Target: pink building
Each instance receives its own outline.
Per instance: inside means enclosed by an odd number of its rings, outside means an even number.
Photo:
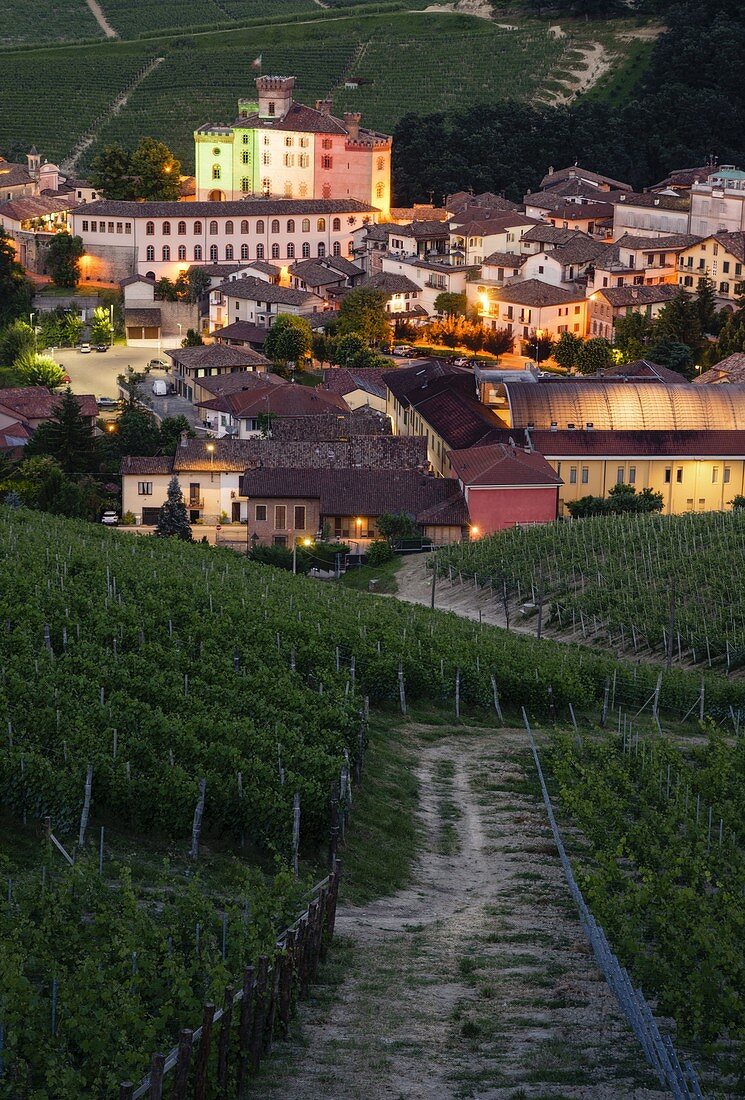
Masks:
[[[562,480],[542,455],[503,443],[496,443],[449,452],[451,467],[460,484],[466,500],[471,521],[471,538],[477,538],[515,525],[553,522],[558,517],[558,493]]]

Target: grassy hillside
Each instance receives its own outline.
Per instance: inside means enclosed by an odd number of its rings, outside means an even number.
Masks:
[[[134,143],[145,133],[169,142],[187,170],[193,167],[192,131],[204,121],[229,121],[234,117],[237,99],[251,91],[255,74],[249,62],[261,53],[264,71],[298,75],[298,97],[308,103],[332,93],[336,110],[358,109],[367,125],[390,131],[403,114],[451,110],[461,106],[493,103],[503,98],[544,99],[566,82],[573,85],[587,69],[583,49],[591,42],[602,42],[614,64],[622,65],[634,44],[620,37],[629,30],[626,24],[563,21],[563,36],[549,32],[550,20],[518,19],[512,30],[473,16],[391,10],[382,15],[372,2],[347,15],[347,8],[298,10],[291,7],[306,0],[291,0],[279,11],[274,3],[268,23],[210,31],[222,21],[209,13],[214,6],[241,21],[260,13],[261,0],[247,4],[236,0],[200,0],[193,14],[197,32],[183,22],[181,36],[152,36],[173,18],[168,5],[137,8],[122,0],[103,6],[113,26],[131,40],[3,53],[3,80],[0,90],[0,149],[34,143],[49,158],[62,159],[85,128],[103,112],[127,83],[132,69],[155,56],[166,59],[131,96],[125,108],[111,123],[101,126],[87,161],[109,140]],[[357,90],[343,88],[350,76],[361,81]]]

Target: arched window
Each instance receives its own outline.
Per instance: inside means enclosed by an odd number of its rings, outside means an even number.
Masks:
[[[256,234],[263,234],[265,231],[265,224],[263,219],[258,219],[256,225]]]
[[[377,170],[382,171],[385,165],[385,161],[383,156],[377,157]]]
[[[249,135],[245,132],[242,136],[242,143],[244,144],[248,144],[249,142]]]
[[[212,168],[212,180],[221,180],[221,169],[219,165],[214,165]]]
[[[248,234],[249,230],[249,223],[247,219],[243,219],[240,224],[240,230],[241,234]]]
[[[225,226],[225,235],[232,235],[234,231],[234,225],[232,220],[227,220]]]
[[[248,177],[243,177],[241,180],[241,189],[242,193],[249,193],[251,189],[250,180]]]
[[[317,231],[322,232],[326,230],[326,222],[325,218],[318,218],[317,223]]]
[[[164,221],[162,225],[162,235],[171,235],[171,225],[170,221]]]
[[[291,259],[295,257],[295,247],[294,243],[289,243],[287,246],[287,256]]]
[[[155,226],[153,221],[148,221],[146,224],[146,235],[155,235]]]
[[[337,217],[332,220],[332,231],[337,232],[341,232],[341,219]]]
[[[178,261],[186,261],[186,248],[183,244],[178,247]]]
[[[170,245],[164,245],[162,249],[162,261],[170,261],[171,256],[170,255]]]
[[[201,234],[203,231],[202,221],[195,221],[193,228],[193,232],[196,234]]]
[[[195,245],[194,252],[194,261],[202,261],[203,257],[203,250],[201,245]]]
[[[146,278],[154,280],[156,279],[156,276],[154,271],[147,271],[145,275]]]
[[[186,228],[186,221],[178,221],[177,231],[178,235],[185,235],[187,231]]]
[[[304,242],[302,246],[302,258],[306,258],[310,257],[310,246],[308,242]]]
[[[154,262],[155,258],[155,251],[153,246],[148,246],[146,250],[146,262]]]
[[[319,241],[317,254],[319,258],[325,257],[326,252],[325,248],[325,244]]]
[[[381,181],[376,186],[375,192],[378,199],[382,198],[384,194],[384,185]]]
[[[256,255],[257,259],[264,259],[264,244],[257,244]]]
[[[227,244],[225,251],[225,257],[226,261],[232,261],[234,258],[234,249],[232,244]]]
[[[295,223],[294,219],[288,219],[287,224],[287,233],[295,233]]]
[[[278,219],[273,219],[271,223],[271,234],[278,234],[280,231],[280,224]]]
[[[306,218],[302,220],[301,228],[304,233],[310,232],[310,219]]]
[[[212,220],[209,224],[209,233],[212,235],[216,235],[218,232],[218,224],[216,220]]]
[[[240,251],[240,256],[241,260],[249,260],[249,248],[247,243],[242,243]]]
[[[217,261],[218,257],[218,248],[216,244],[210,245],[209,255],[210,261]]]
[[[341,253],[341,247],[339,241],[335,241],[333,244],[333,256],[339,256]]]
[[[271,255],[272,259],[279,259],[280,255],[280,251],[279,244],[275,243],[271,247]]]
[[[250,155],[249,151],[243,151],[242,156],[242,164],[250,164]]]

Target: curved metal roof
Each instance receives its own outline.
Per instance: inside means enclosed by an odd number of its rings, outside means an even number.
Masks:
[[[536,429],[552,429],[565,430],[571,426],[579,430],[591,425],[595,430],[745,430],[745,384],[721,386],[693,386],[687,383],[677,385],[646,383],[593,381],[589,382],[554,382],[531,385],[505,382],[497,387],[498,393],[504,392],[509,409],[509,426],[517,428],[532,426]],[[497,410],[502,419],[507,410]]]

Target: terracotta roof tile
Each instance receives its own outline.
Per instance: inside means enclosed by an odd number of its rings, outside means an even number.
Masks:
[[[542,455],[536,452],[526,452],[525,449],[499,442],[488,445],[450,451],[449,457],[453,469],[463,484],[470,486],[549,486],[562,484],[562,480]]]

